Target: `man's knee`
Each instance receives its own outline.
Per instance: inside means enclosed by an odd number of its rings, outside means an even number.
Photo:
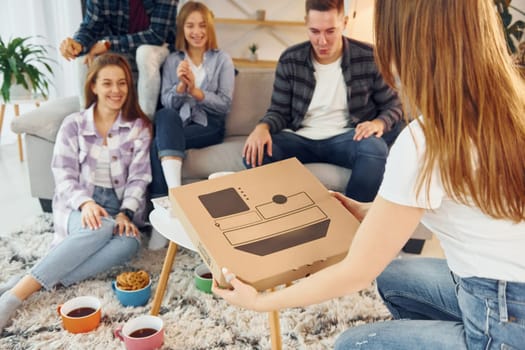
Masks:
[[[358,153],[376,157],[378,158],[382,158],[386,159],[388,155],[388,147],[386,143],[382,138],[378,138],[374,136],[371,136],[358,142]]]

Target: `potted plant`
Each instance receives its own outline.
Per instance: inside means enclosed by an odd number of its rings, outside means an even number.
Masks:
[[[257,61],[258,58],[257,53],[258,45],[256,43],[252,43],[249,47],[250,53],[250,61]]]
[[[21,97],[19,92],[12,92],[12,87],[17,87],[26,92],[26,97],[32,93],[36,95],[40,94],[44,97],[47,97],[51,76],[53,72],[50,63],[54,61],[48,57],[46,47],[40,44],[30,42],[31,37],[17,37],[5,42],[0,36],[0,95],[4,102],[8,102],[15,97]]]

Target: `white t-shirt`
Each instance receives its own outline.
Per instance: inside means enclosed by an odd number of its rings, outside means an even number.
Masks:
[[[190,67],[194,75],[195,81],[195,86],[200,89],[205,78],[206,74],[203,64],[201,64],[198,66],[195,65],[188,55],[188,60],[190,64]]]
[[[314,74],[316,83],[311,102],[300,129],[294,132],[297,134],[310,139],[319,140],[326,139],[344,133],[350,129],[346,127],[348,122],[349,114],[347,100],[347,88],[345,83],[341,66],[341,57],[336,61],[329,64],[320,64],[313,58],[313,63],[315,70]]]
[[[109,149],[107,145],[101,146],[101,151],[98,157],[97,162],[94,178],[94,184],[101,187],[108,188],[112,188],[111,174],[110,167],[110,158]]]
[[[518,282],[525,282],[525,221],[516,224],[508,220],[498,220],[485,215],[476,206],[467,206],[451,200],[445,192],[438,171],[434,171],[430,185],[429,200],[426,200],[426,188],[422,188],[420,195],[416,199],[416,183],[425,149],[425,138],[417,122],[413,121],[409,127],[403,130],[390,151],[382,184],[378,194],[386,200],[399,204],[430,209],[425,212],[422,221],[440,240],[450,268],[454,272],[461,277],[479,277]],[[412,129],[413,137],[409,129]]]

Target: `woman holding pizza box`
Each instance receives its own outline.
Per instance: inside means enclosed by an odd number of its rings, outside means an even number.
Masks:
[[[525,173],[525,84],[509,57],[501,26],[491,0],[402,0],[375,0],[376,60],[385,79],[392,85],[399,78],[406,109],[422,114],[401,133],[390,152],[382,185],[374,202],[370,204],[358,203],[339,194],[333,194],[350,212],[362,221],[345,259],[286,288],[269,293],[259,293],[235,277],[235,271],[224,271],[232,286],[231,291],[214,286],[213,291],[233,304],[259,311],[264,311],[309,305],[355,292],[367,287],[376,279],[379,292],[395,320],[351,328],[341,335],[335,349],[487,349],[521,349],[525,343]],[[447,259],[416,258],[412,259],[394,259],[421,220],[441,241]]]

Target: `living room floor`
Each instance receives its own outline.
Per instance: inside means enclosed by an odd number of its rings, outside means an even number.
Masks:
[[[0,235],[5,235],[15,230],[29,220],[42,213],[38,200],[32,197],[30,193],[27,165],[26,161],[20,163],[18,152],[18,147],[16,141],[16,136],[10,135],[3,129],[2,136],[2,144],[0,144],[0,172],[1,176],[0,187],[0,212],[1,222]],[[443,257],[443,253],[438,240],[433,235],[430,240],[425,241],[421,256],[436,257]]]

